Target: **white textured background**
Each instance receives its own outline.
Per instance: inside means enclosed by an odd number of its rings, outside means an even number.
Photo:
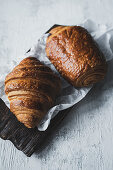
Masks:
[[[15,148],[11,142],[0,139],[0,170],[113,170],[113,60],[109,64],[109,69],[105,81],[98,83],[88,95],[80,103],[75,106],[62,123],[54,135],[50,139],[50,141],[42,152],[33,154],[32,157],[28,158],[22,153]],[[38,38],[54,24],[78,24],[88,18],[100,24],[107,24],[113,27],[113,0],[0,0],[0,63],[8,62],[15,56],[19,56],[25,53]]]

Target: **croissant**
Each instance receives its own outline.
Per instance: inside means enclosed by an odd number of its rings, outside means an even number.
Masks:
[[[46,44],[46,53],[48,57],[53,64],[56,68],[67,81],[70,82],[73,86],[78,87],[88,86],[97,82],[103,79],[104,79],[105,75],[107,71],[107,64],[106,62],[103,54],[98,47],[98,46],[86,29],[80,26],[58,26],[49,31],[50,34],[47,39]]]
[[[12,72],[7,75],[5,81],[5,92],[10,102],[10,109],[20,122],[22,122],[25,126],[29,128],[33,128],[37,125],[38,125],[41,120],[54,103],[55,99],[57,95],[60,91],[61,85],[59,77],[48,67],[41,63],[40,61],[33,57],[28,57],[21,61],[19,65],[14,68]]]

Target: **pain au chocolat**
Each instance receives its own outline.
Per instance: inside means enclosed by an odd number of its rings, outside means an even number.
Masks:
[[[14,68],[12,72],[7,75],[5,81],[5,92],[10,102],[10,109],[20,122],[24,123],[25,126],[29,128],[33,128],[40,123],[40,122],[49,109],[51,108],[54,103],[55,99],[57,95],[60,91],[61,86],[59,77],[48,67],[41,63],[40,61],[33,57],[28,57],[21,61],[19,65]]]
[[[47,39],[46,44],[46,53],[48,57],[53,64],[56,68],[66,80],[76,87],[82,87],[91,85],[103,79],[104,79],[105,75],[107,71],[107,64],[103,54],[98,47],[98,46],[86,29],[80,26],[58,26],[49,31],[50,34]]]

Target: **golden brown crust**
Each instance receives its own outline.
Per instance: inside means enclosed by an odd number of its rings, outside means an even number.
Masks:
[[[47,39],[46,46],[46,51],[47,55],[50,60],[65,79],[70,82],[70,83],[76,87],[81,87],[90,85],[99,81],[103,79],[106,73],[107,69],[107,65],[104,57],[102,52],[99,50],[98,46],[85,28],[78,26],[59,26],[55,28],[54,28],[50,31],[50,35]]]
[[[7,75],[5,81],[5,92],[8,96],[8,98],[10,102],[10,109],[15,115],[19,121],[25,124],[28,128],[32,128],[36,126],[47,112],[53,104],[57,94],[59,93],[61,86],[59,77],[55,74],[53,72],[51,69],[44,65],[34,57],[28,57],[20,62],[20,64],[14,68],[12,72]]]

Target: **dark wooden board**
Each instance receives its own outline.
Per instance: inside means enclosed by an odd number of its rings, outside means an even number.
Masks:
[[[39,131],[37,128],[31,129],[26,128],[23,124],[19,122],[10,110],[3,101],[4,100],[0,99],[0,137],[5,140],[9,140],[14,144],[17,149],[21,151],[27,156],[31,156],[34,152],[37,148],[37,151],[41,146],[43,149],[43,146],[42,146],[44,142],[48,137],[50,134],[54,133],[55,130],[67,114],[70,110],[71,108],[61,111],[52,119],[50,124],[46,131]],[[58,25],[54,24],[46,33],[47,33],[53,28],[57,27]],[[27,53],[30,52],[30,48],[27,52]]]
[[[49,135],[53,133],[55,129],[61,122],[67,114],[69,112],[70,108],[59,112],[58,115],[57,115],[52,119],[50,124],[46,131],[39,131],[37,128],[31,129],[26,128],[23,124],[19,122],[13,114],[13,113],[10,112],[10,110],[3,101],[4,100],[0,99],[0,137],[5,140],[10,140],[15,146],[15,147],[23,152],[28,156],[31,156],[35,150],[41,148],[43,144],[43,141],[45,141]]]

